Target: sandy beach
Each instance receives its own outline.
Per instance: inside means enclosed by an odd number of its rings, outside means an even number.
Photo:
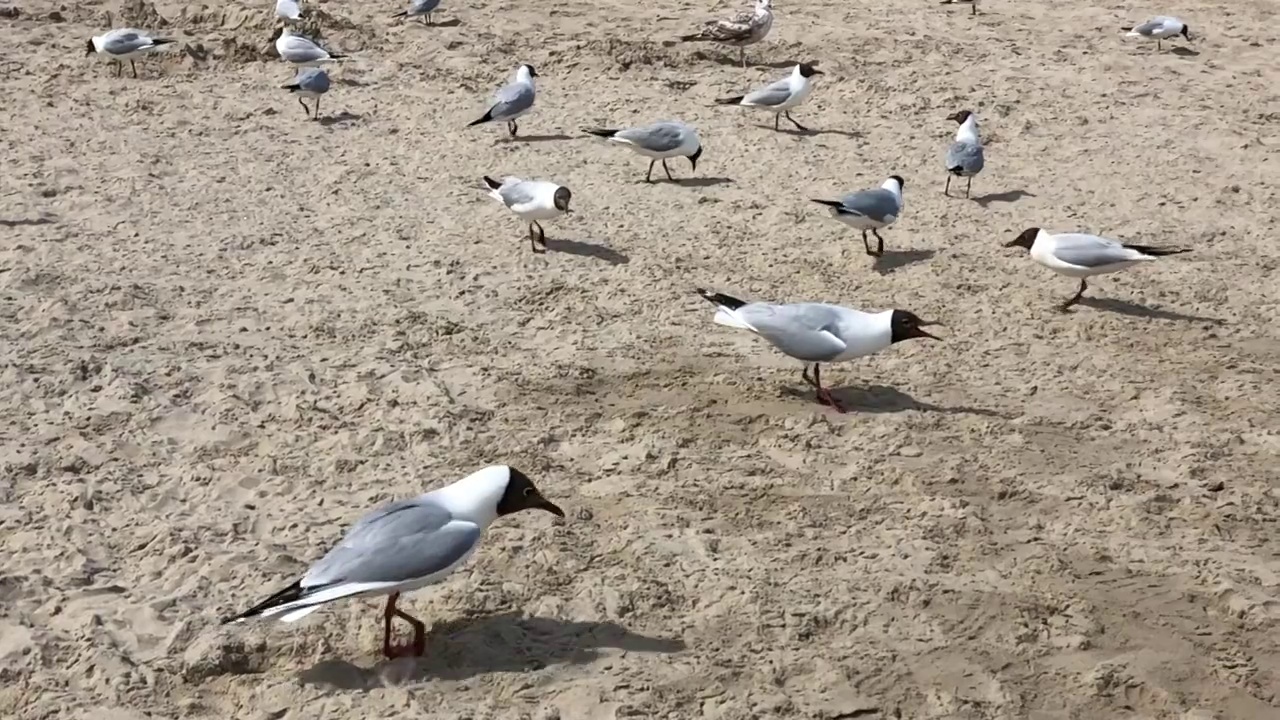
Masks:
[[[267,53],[273,4],[0,0],[0,414],[0,716],[25,720],[424,718],[459,720],[783,719],[1261,720],[1280,716],[1280,285],[1280,32],[1274,3],[984,2],[978,12],[925,0],[895,3],[776,0],[773,33],[738,67],[736,50],[672,42],[742,3],[553,1],[441,4],[434,28],[389,19],[402,5],[328,0],[306,5],[325,45],[346,53],[314,123],[284,89],[295,71]],[[420,493],[495,462],[520,467],[569,517],[526,512],[498,520],[468,567],[401,602],[431,628],[422,659],[383,660],[380,600],[338,602],[300,623],[218,624],[296,577],[375,504]],[[796,363],[745,333],[715,325],[699,286],[753,300],[834,302],[871,310],[902,308],[945,323],[942,342],[904,342],[872,357],[822,369],[848,414],[815,404]],[[1076,286],[1003,244],[1031,226],[1193,250],[1095,281],[1074,313],[1053,310]],[[705,145],[696,170],[672,160],[677,183],[643,183],[647,160],[580,131],[673,118],[696,125]],[[481,175],[548,178],[573,188],[575,215],[545,224],[551,252],[531,254],[523,224],[485,194]],[[893,173],[905,177],[905,209],[878,261],[864,254],[860,237],[809,200],[876,186]],[[795,118],[816,133],[774,132],[772,115],[713,103],[781,77],[801,59],[824,71]],[[970,198],[944,196],[942,159],[961,108],[979,114],[987,161]],[[90,36],[130,24],[176,39],[175,48],[138,62],[139,79],[84,53]],[[538,68],[538,101],[511,142],[500,124],[467,128],[520,62]],[[1161,12],[1185,18],[1197,38],[1155,46],[1122,39],[1120,28]]]

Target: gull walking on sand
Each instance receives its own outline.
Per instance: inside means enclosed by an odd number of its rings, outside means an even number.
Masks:
[[[1064,312],[1081,300],[1087,287],[1086,278],[1096,275],[1116,272],[1140,263],[1154,261],[1160,257],[1188,252],[1190,249],[1168,248],[1124,243],[1095,235],[1071,233],[1053,235],[1040,228],[1034,227],[1025,230],[1004,246],[1028,249],[1033,260],[1061,275],[1080,279],[1080,285],[1075,295],[1056,307]]]
[[[697,33],[682,36],[678,39],[687,42],[712,42],[738,48],[742,67],[746,69],[745,54],[745,47],[755,44],[763,40],[771,30],[773,19],[770,0],[757,0],[753,9],[740,11],[730,18],[707,21]]]
[[[282,86],[282,88],[297,94],[299,103],[303,106],[308,117],[319,120],[319,98],[330,89],[330,78],[325,70],[317,68],[300,68],[298,73],[293,82]],[[314,112],[307,106],[303,98],[313,98],[315,102]]]
[[[775,131],[779,131],[779,119],[784,116],[799,130],[807,132],[808,128],[804,127],[792,118],[789,111],[804,101],[812,91],[812,77],[823,73],[807,63],[800,63],[795,66],[789,75],[749,94],[724,98],[716,101],[720,105],[738,105],[763,109],[773,112],[775,116]]]
[[[309,38],[294,32],[288,28],[281,27],[276,29],[272,36],[277,53],[281,59],[296,66],[305,67],[317,67],[328,62],[346,58],[347,56],[326,50]]]
[[[297,22],[301,20],[301,8],[298,0],[276,0],[275,11],[276,15],[282,19],[289,22]]]
[[[749,303],[725,294],[698,289],[697,294],[718,307],[713,320],[716,324],[749,331],[763,338],[785,355],[803,362],[802,380],[815,389],[817,401],[844,413],[844,408],[820,382],[820,364],[845,361],[873,354],[899,342],[915,338],[940,339],[922,328],[942,323],[926,321],[906,310],[888,310],[877,313],[869,313],[837,305],[822,303],[775,304],[759,302]],[[809,364],[813,364],[813,376],[809,375]]]
[[[422,17],[424,25],[432,25],[432,13],[440,6],[440,0],[411,0],[408,9],[392,16],[393,19],[402,18],[411,18]]]
[[[651,174],[655,164],[660,161],[669,181],[675,181],[667,165],[667,159],[686,156],[691,163],[692,169],[696,171],[697,162],[702,153],[702,147],[696,131],[693,127],[679,121],[661,121],[649,125],[624,129],[584,128],[584,132],[627,147],[638,154],[651,159],[645,178],[645,182],[652,182]]]
[[[450,485],[412,498],[389,503],[360,518],[347,532],[340,543],[309,568],[303,577],[245,611],[222,620],[224,624],[262,617],[276,617],[285,622],[295,622],[326,604],[343,598],[388,595],[383,615],[384,629],[383,653],[389,658],[425,653],[425,624],[396,607],[401,594],[440,582],[473,556],[487,527],[497,518],[523,510],[540,509],[564,518],[562,509],[544,498],[526,474],[503,464],[482,469]],[[392,643],[392,621],[397,617],[413,628],[413,638],[409,644]]]
[[[498,90],[490,107],[482,117],[468,124],[468,127],[496,121],[505,122],[510,136],[516,137],[518,130],[517,119],[530,111],[534,104],[536,91],[533,79],[539,76],[534,67],[528,64],[522,64],[516,69],[513,80]]]
[[[904,178],[895,175],[888,178],[879,188],[854,192],[843,197],[837,201],[814,199],[812,201],[829,207],[832,216],[843,223],[861,231],[865,251],[869,256],[878,257],[884,253],[884,241],[877,231],[895,223],[900,216],[903,206],[903,198]],[[872,251],[867,238],[868,231],[872,233],[878,241],[877,250]]]
[[[1182,35],[1189,43],[1192,39],[1188,26],[1180,20],[1174,17],[1164,16],[1157,16],[1139,25],[1130,27],[1122,27],[1121,30],[1126,31],[1125,37],[1139,38],[1149,40],[1154,39],[1157,43],[1157,51],[1163,49],[1160,41]]]
[[[550,220],[572,212],[569,206],[572,194],[569,188],[551,182],[539,180],[524,180],[514,177],[504,177],[501,182],[484,175],[483,180],[488,188],[490,196],[505,206],[528,224],[531,247],[534,252],[545,252],[546,244],[545,233],[539,221]]]
[[[949,187],[952,177],[965,177],[967,181],[965,197],[969,197],[973,177],[982,171],[984,164],[984,151],[980,139],[976,115],[967,110],[962,110],[946,118],[960,124],[954,139],[947,152],[945,162],[947,176],[944,194],[949,195]]]
[[[96,53],[103,57],[115,62],[117,67],[116,77],[122,76],[123,62],[128,59],[131,66],[133,77],[138,78],[135,60],[155,50],[175,42],[171,39],[154,37],[143,31],[132,28],[121,28],[111,30],[101,35],[92,37],[86,44],[86,56]]]

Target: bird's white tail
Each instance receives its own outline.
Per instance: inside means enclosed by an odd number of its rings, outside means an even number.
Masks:
[[[717,311],[713,319],[716,324],[756,332],[755,328],[741,318],[737,311],[726,308],[722,306]]]

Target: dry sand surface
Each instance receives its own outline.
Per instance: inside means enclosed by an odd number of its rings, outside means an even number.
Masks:
[[[991,0],[979,15],[928,0],[778,3],[774,31],[743,72],[733,51],[664,42],[738,6],[683,2],[444,2],[435,29],[389,21],[398,3],[319,2],[324,41],[354,56],[336,69],[317,124],[280,88],[293,71],[263,52],[273,24],[270,0],[218,4],[13,1],[20,15],[1,17],[0,226],[0,716],[26,719],[611,718],[1280,718],[1277,245],[1280,214],[1280,67],[1274,2],[1088,3]],[[382,661],[379,600],[341,602],[299,624],[217,625],[217,619],[288,583],[375,503],[420,492],[496,461],[524,469],[570,518],[528,512],[499,520],[467,569],[401,604],[432,625],[424,659]],[[840,416],[811,402],[796,365],[753,338],[715,325],[695,286],[756,298],[904,308],[947,322],[945,342],[913,341],[824,373],[853,411]],[[1068,315],[1052,310],[1074,285],[1001,245],[1026,226],[1103,232],[1136,243],[1189,245],[1195,251],[1095,281],[1092,299]],[[700,128],[706,152],[686,185],[641,183],[645,160],[579,132],[581,125],[637,123],[674,116]],[[554,253],[531,255],[522,225],[480,190],[481,174],[553,178],[573,188],[578,216],[546,225]],[[874,185],[893,172],[906,177],[906,216],[884,234],[894,254],[873,263],[854,234],[807,200]],[[769,116],[711,103],[781,74],[799,58],[826,71],[796,118],[821,134],[773,133]],[[943,197],[942,155],[961,107],[978,111],[989,153],[971,201]],[[129,23],[175,36],[181,47],[123,77],[82,50],[89,35]],[[538,105],[511,143],[500,126],[465,128],[520,61],[540,70]],[[1200,36],[1190,52],[1121,41],[1119,27],[1157,12],[1178,12]]]

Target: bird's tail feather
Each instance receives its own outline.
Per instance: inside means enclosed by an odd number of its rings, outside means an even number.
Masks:
[[[1125,244],[1124,247],[1137,251],[1145,255],[1156,257],[1172,255],[1190,252],[1190,249],[1176,248],[1166,248],[1142,245]]]
[[[495,190],[501,187],[502,183],[488,176],[483,176],[483,180],[489,188]]]
[[[220,620],[223,625],[259,616],[275,607],[299,600],[303,592],[300,581],[297,581],[267,598],[263,601],[243,612],[237,615],[227,617]]]
[[[172,39],[166,38],[152,38],[152,45],[157,46],[174,43],[176,41]]]
[[[472,122],[468,123],[468,127],[474,126],[488,122],[493,119],[492,112],[492,107],[483,116]]]
[[[706,39],[701,33],[679,36],[679,41],[700,41]]]
[[[704,289],[699,288],[695,291],[703,298],[717,306],[717,311],[713,319],[716,324],[756,332],[756,329],[744,320],[736,311],[748,303],[737,298],[721,293],[710,292]]]
[[[293,83],[289,84],[283,85],[280,87],[287,90],[294,91],[299,90],[301,86],[297,83]]]
[[[345,54],[341,54],[330,52],[328,56],[332,59],[344,59],[349,56]]]
[[[726,105],[740,104],[745,97],[746,96],[736,96],[732,97],[714,100],[717,104]]]
[[[837,201],[826,200],[816,199],[811,199],[811,201],[820,204],[834,208],[838,210],[843,207],[841,202]]]
[[[583,128],[583,131],[592,135],[604,138],[608,138],[612,137],[618,133],[619,129],[595,128]]]
[[[390,16],[393,19],[404,17],[408,15],[408,11],[403,11]]]
[[[1131,32],[1132,31],[1134,26],[1128,26],[1119,28],[1123,31],[1127,32]]]

